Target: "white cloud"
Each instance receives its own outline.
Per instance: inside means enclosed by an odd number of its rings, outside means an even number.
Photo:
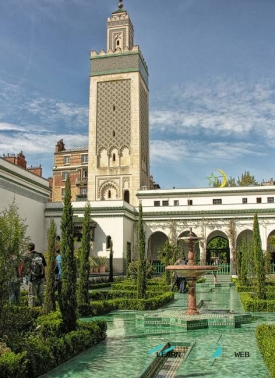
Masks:
[[[275,109],[275,91],[273,82],[267,82],[258,83],[254,85],[220,80],[215,83],[211,82],[200,84],[195,84],[184,87],[179,87],[167,92],[157,109],[153,109],[150,114],[150,124],[152,133],[166,133],[180,135],[193,135],[202,134],[215,137],[220,136],[221,138],[231,136],[248,139],[250,136],[255,135],[265,139],[266,143],[270,143],[269,138],[274,129]]]
[[[194,140],[177,140],[169,141],[155,140],[151,142],[150,147],[151,160],[153,164],[160,163],[164,161],[170,161],[175,163],[179,163],[183,161],[188,161],[193,162],[198,161],[221,160],[228,161],[233,160],[237,161],[239,158],[251,156],[259,156],[264,155],[263,148],[257,144],[238,142],[233,143],[225,142],[218,142],[206,143],[202,141]]]
[[[17,125],[13,124],[5,123],[0,122],[0,131],[24,131],[24,127]]]

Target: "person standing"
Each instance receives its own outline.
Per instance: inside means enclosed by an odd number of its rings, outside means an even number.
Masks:
[[[46,261],[43,254],[39,252],[35,251],[35,244],[31,242],[28,247],[28,252],[25,258],[25,263],[28,267],[27,276],[28,274],[28,307],[35,307],[35,298],[38,297],[40,306],[43,307],[44,303],[44,295],[45,273],[45,267],[47,266]]]
[[[179,292],[181,293],[185,293],[186,291],[187,281],[185,277],[181,277]],[[181,258],[178,262],[178,265],[186,265],[186,260],[184,256],[182,260]]]

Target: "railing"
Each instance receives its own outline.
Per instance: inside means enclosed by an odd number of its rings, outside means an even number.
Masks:
[[[217,272],[218,275],[230,275],[230,264],[218,264],[218,268],[219,268]],[[156,275],[159,275],[165,272],[165,267],[159,262],[154,262],[156,263],[152,263],[154,269],[153,273]],[[275,263],[272,263],[271,266],[270,273],[268,274],[275,274]]]
[[[268,274],[275,274],[275,263],[272,263],[270,269],[270,273]]]
[[[219,268],[217,272],[218,275],[230,275],[230,264],[219,264],[218,267]],[[156,263],[152,263],[154,270],[154,274],[159,275],[165,272],[165,267],[159,262],[154,262]],[[275,266],[273,266],[273,269],[275,269]],[[274,263],[273,265],[275,265]]]

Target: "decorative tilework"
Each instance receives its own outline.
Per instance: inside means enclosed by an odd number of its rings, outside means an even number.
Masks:
[[[131,80],[119,80],[117,81],[102,82],[98,83],[97,92],[98,99],[97,102],[98,106],[97,115],[97,154],[104,148],[109,154],[113,148],[117,148],[120,154],[121,153],[121,149],[127,147],[130,151],[131,137]],[[114,133],[116,137],[112,137]]]
[[[98,74],[98,75],[102,72],[114,71],[123,70],[130,70],[130,69],[134,70],[139,71],[139,55],[137,54],[122,54],[124,55],[110,56],[103,57],[100,59],[91,59],[91,74],[96,75],[94,74]]]

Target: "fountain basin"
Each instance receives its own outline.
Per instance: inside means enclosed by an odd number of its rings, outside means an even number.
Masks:
[[[219,269],[218,268],[217,266],[210,266],[190,265],[170,265],[165,268],[166,270],[173,271],[178,275],[176,276],[195,279],[201,277],[201,276],[211,272],[215,272]]]

